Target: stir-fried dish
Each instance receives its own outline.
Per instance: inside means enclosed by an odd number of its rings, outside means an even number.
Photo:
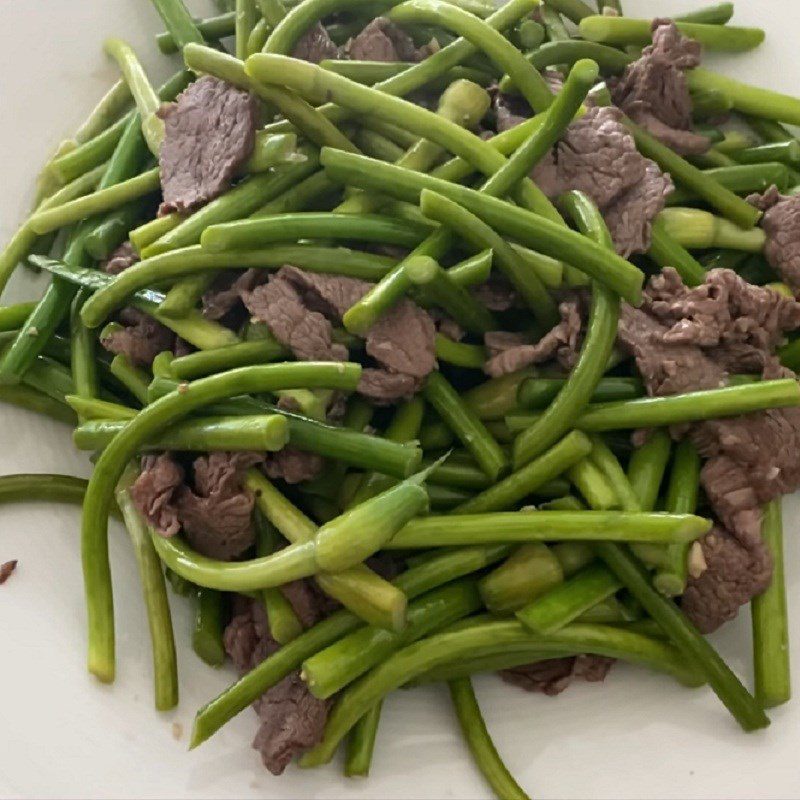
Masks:
[[[149,618],[157,710],[178,704],[178,680],[168,590],[197,608],[192,647],[211,667],[233,662],[240,679],[198,711],[190,743],[195,748],[250,705],[258,718],[254,746],[270,772],[328,763],[343,744],[347,775],[368,774],[385,696],[404,685],[445,682],[467,745],[498,798],[525,798],[491,742],[472,689],[472,675],[489,672],[526,691],[557,695],[577,681],[601,682],[620,659],[695,688],[708,684],[746,732],[769,725],[765,711],[790,696],[780,501],[800,483],[800,142],[786,125],[800,124],[800,100],[744,84],[701,66],[705,51],[746,51],[762,43],[763,31],[729,25],[734,7],[724,2],[672,19],[631,19],[614,0],[512,0],[496,8],[486,0],[406,0],[381,6],[349,0],[240,0],[220,3],[219,16],[196,20],[180,0],[152,0],[165,25],[157,46],[182,61],[180,71],[156,90],[131,47],[115,38],[104,45],[122,75],[78,131],[62,143],[39,175],[35,208],[0,255],[0,286],[19,268],[33,267],[51,278],[39,300],[0,307],[0,399],[74,426],[74,444],[93,458],[90,481],[59,474],[0,477],[0,501],[45,500],[82,503],[81,548],[88,614],[88,668],[100,681],[115,680],[115,626],[108,544],[109,516],[123,519],[136,555]],[[704,637],[735,617],[745,603],[753,608],[755,686],[747,689]],[[0,568],[4,595],[26,576],[11,559]]]

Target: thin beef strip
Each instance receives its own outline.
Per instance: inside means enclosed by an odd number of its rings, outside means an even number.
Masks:
[[[492,107],[495,117],[495,125],[497,132],[502,133],[531,118],[534,114],[530,106],[524,98],[519,95],[501,93],[496,87],[489,87],[492,100]],[[551,92],[556,95],[563,88],[564,78],[563,74],[555,70],[545,69],[542,74]]]
[[[123,326],[121,330],[113,331],[101,338],[101,343],[106,350],[112,353],[124,355],[136,366],[151,367],[154,358],[161,352],[172,350],[176,344],[176,338],[173,332],[146,313],[132,307],[127,307],[120,312],[119,319]]]
[[[18,562],[17,560],[12,560],[7,562],[0,564],[0,585],[5,583],[16,569]]]
[[[539,692],[549,696],[555,696],[567,689],[574,679],[582,678],[589,682],[603,682],[614,663],[615,659],[594,655],[578,655],[580,656],[552,659],[501,671],[500,674],[504,681],[531,692]]]
[[[312,480],[320,475],[325,465],[325,460],[319,455],[289,447],[285,447],[277,452],[268,454],[267,460],[264,469],[269,478],[282,480],[289,484],[296,484]]]
[[[717,269],[709,272],[704,283],[696,287],[686,288],[676,270],[668,268],[649,282],[645,296],[645,308],[663,324],[671,326],[663,337],[666,344],[693,344],[708,350],[715,361],[732,373],[760,372],[777,367],[776,348],[785,342],[786,333],[800,328],[800,303],[767,288],[750,284],[731,270]]]
[[[727,380],[727,372],[695,345],[667,344],[664,338],[669,329],[643,310],[622,303],[618,331],[618,340],[623,349],[633,356],[649,396],[660,396],[685,393],[702,389],[713,389],[723,387]]]
[[[255,499],[252,493],[243,487],[244,474],[247,469],[262,462],[264,457],[257,453],[238,452],[234,453],[215,452],[196,459],[194,463],[194,481],[195,491],[184,485],[177,491],[176,502],[184,533],[191,545],[201,554],[213,558],[228,561],[242,555],[255,541],[252,517]]]
[[[155,355],[164,350],[174,349],[178,343],[173,333],[150,316],[132,307],[128,307],[119,314],[120,320],[125,326],[123,330],[109,334],[101,339],[101,344],[109,351],[115,354],[124,354],[135,364],[141,366],[150,366]],[[130,242],[124,242],[101,265],[101,269],[111,275],[117,275],[134,265],[140,260],[138,255]]]
[[[495,312],[504,312],[516,307],[520,306],[519,296],[509,281],[502,275],[492,275],[487,281],[474,287],[471,291],[474,297],[489,310]]]
[[[551,199],[556,199],[567,190],[583,191],[595,202],[603,214],[613,238],[617,252],[626,257],[637,252],[645,252],[649,247],[652,221],[663,208],[666,198],[673,189],[672,181],[655,163],[643,157],[637,150],[633,137],[621,122],[621,113],[616,108],[594,107],[569,126],[560,142],[537,166],[532,175],[533,179]]]
[[[768,237],[763,253],[770,265],[777,270],[796,295],[800,297],[800,195],[782,196],[774,185],[763,195],[751,195],[747,200],[764,212],[761,225]]]
[[[485,372],[491,376],[496,377],[518,371],[530,365],[544,362],[555,358],[561,367],[568,371],[573,368],[578,358],[582,336],[582,321],[579,302],[576,298],[561,303],[559,307],[561,321],[535,344],[530,344],[524,335],[505,332],[491,332],[486,334],[484,338],[490,357],[484,366]]]
[[[704,422],[692,427],[690,437],[703,457],[708,458],[701,473],[701,482],[719,518],[745,546],[750,547],[760,540],[760,509],[764,503],[800,488],[800,460],[796,457],[800,447],[800,408],[785,408]]]
[[[253,705],[259,718],[260,726],[252,746],[260,752],[265,767],[275,775],[280,775],[294,758],[321,741],[327,719],[329,703],[314,698],[300,676],[296,670],[262,695]],[[238,610],[226,628],[224,638],[226,650],[241,674],[247,673],[267,657],[278,650],[279,646],[270,635],[268,621],[261,602],[242,600],[238,604]]]
[[[114,250],[108,258],[100,266],[101,270],[107,274],[115,276],[137,263],[140,259],[138,254],[130,241],[125,241]]]
[[[403,30],[385,17],[377,17],[368,24],[358,35],[347,42],[344,48],[345,56],[350,59],[384,62],[413,61],[421,60],[416,47],[411,37]]]
[[[319,63],[324,60],[339,58],[339,49],[332,40],[327,30],[321,22],[317,22],[303,34],[297,42],[292,53],[292,57],[314,63]]]
[[[165,134],[160,153],[161,180],[164,200],[159,213],[189,212],[203,205],[226,191],[240,167],[245,163],[253,151],[257,116],[257,105],[253,96],[215,77],[203,76],[189,86],[175,102],[162,107],[158,113],[165,123]]]
[[[267,324],[277,340],[290,349],[299,360],[314,361],[345,361],[349,353],[344,346],[332,342],[332,324],[323,314],[308,309],[301,294],[285,272],[286,268],[282,268],[277,274],[270,276],[269,281],[251,291],[242,293],[244,302],[253,319]]]
[[[230,275],[223,275],[202,298],[202,313],[207,319],[216,320],[223,319],[236,309],[242,307],[242,295],[246,292],[251,292],[263,279],[263,271],[251,269],[231,280]]]
[[[215,452],[194,461],[194,491],[185,484],[185,471],[168,453],[143,458],[140,475],[132,488],[132,497],[138,509],[159,534],[165,537],[174,536],[182,530],[187,539],[198,552],[211,558],[230,560],[239,556],[254,543],[252,520],[254,496],[241,485],[245,470],[264,461],[261,454],[241,452],[233,453]]]
[[[699,66],[701,59],[701,48],[699,43],[682,35],[670,19],[655,19],[652,24],[652,44],[644,49],[640,58],[627,67],[621,79],[609,82],[613,101],[631,118],[672,149],[684,155],[704,153],[711,144],[707,138],[692,132],[692,104],[685,71]]]
[[[331,321],[340,322],[345,312],[368,292],[373,284],[346,277],[311,273],[286,265],[265,284],[243,294],[244,303],[255,319],[267,324],[277,339],[292,350],[296,357],[302,360],[345,360],[348,356],[346,348],[333,342]],[[413,395],[420,387],[423,379],[435,368],[435,326],[431,317],[414,303],[404,299],[382,317],[366,335],[366,352],[379,363],[380,368],[365,369],[358,390],[376,402],[391,402]],[[289,457],[279,454],[278,459]]]
[[[131,496],[137,508],[151,526],[163,537],[171,537],[177,535],[182,528],[175,500],[176,493],[183,484],[185,476],[183,468],[167,453],[158,455],[147,455],[142,460],[140,473],[131,490]]]
[[[739,607],[761,593],[769,586],[772,576],[772,559],[766,547],[760,542],[752,548],[746,548],[724,528],[715,527],[700,541],[706,568],[699,577],[690,578],[681,603],[683,610],[702,633],[711,633],[737,615]]]

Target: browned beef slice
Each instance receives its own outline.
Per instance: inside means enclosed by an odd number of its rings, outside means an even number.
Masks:
[[[171,350],[175,344],[175,336],[171,331],[149,315],[130,306],[120,313],[119,318],[124,327],[101,338],[101,343],[106,350],[112,353],[124,355],[136,366],[149,367],[156,355],[163,351]]]
[[[640,58],[627,68],[620,80],[610,82],[613,100],[626,114],[671,148],[682,154],[704,153],[709,147],[709,139],[692,132],[692,103],[684,71],[698,66],[702,57],[699,43],[682,35],[671,20],[658,19],[653,21],[653,43],[644,49]]]
[[[637,150],[632,136],[621,122],[621,114],[617,108],[593,107],[568,127],[562,140],[537,166],[531,177],[552,200],[569,190],[584,191],[604,214],[618,252],[626,256],[649,249],[651,222],[664,206],[665,199],[673,187],[670,178],[661,172],[655,163],[643,157]]]
[[[265,658],[277,650],[278,646],[270,636],[268,621],[263,603],[241,596],[234,596],[234,613],[223,634],[223,641],[226,652],[233,662],[240,674],[247,673]]]
[[[299,672],[293,672],[259,698],[253,705],[261,723],[253,745],[261,754],[265,766],[274,774],[281,774],[292,759],[316,744],[321,740],[327,718],[328,704],[313,697],[300,677]],[[240,602],[236,613],[226,628],[223,636],[226,651],[242,675],[280,648],[269,634],[268,623],[262,604],[256,601]]]
[[[161,180],[164,200],[159,213],[191,211],[215,198],[227,190],[237,171],[251,155],[254,146],[257,111],[255,99],[249,94],[215,77],[203,76],[189,86],[175,102],[161,107],[159,114],[165,123],[165,135],[160,154]]]
[[[339,322],[346,312],[367,294],[373,285],[368,282],[344,276],[320,274],[304,271],[293,266],[288,265],[282,268],[281,273],[298,291],[307,307],[322,314],[330,320]]]
[[[604,219],[613,239],[617,253],[626,258],[635,253],[643,253],[650,249],[652,222],[664,208],[666,199],[675,190],[669,175],[662,173],[654,161],[646,160],[645,177],[640,182],[604,211]]]
[[[345,46],[345,54],[349,59],[385,62],[410,61],[420,60],[417,49],[411,37],[386,17],[378,17],[370,22],[357,36],[349,40]]]
[[[383,369],[365,368],[362,372],[357,391],[366,398],[379,405],[392,404],[401,399],[410,399],[421,389],[423,381],[408,375],[397,373],[392,373]]]
[[[465,332],[461,326],[454,320],[435,309],[431,309],[430,314],[436,325],[438,333],[450,339],[455,342],[459,342],[464,338]]]
[[[110,275],[117,275],[132,266],[139,261],[139,256],[130,241],[125,241],[115,249],[105,261],[101,263],[100,268],[106,273]]]
[[[299,360],[341,361],[347,358],[347,348],[332,342],[332,324],[323,314],[308,309],[301,294],[286,274],[284,266],[277,274],[270,276],[268,283],[257,287],[252,291],[243,293],[242,297],[247,308],[254,319],[267,324],[277,340],[290,349]]]
[[[403,299],[380,318],[367,334],[366,345],[367,353],[389,371],[417,378],[425,378],[435,367],[435,326],[429,314],[410,300]]]
[[[800,196],[782,196],[774,185],[763,195],[751,195],[747,200],[765,212],[761,224],[767,235],[767,242],[763,252],[772,267],[779,271],[783,279],[791,288],[796,296],[800,296]]]
[[[707,421],[694,426],[690,435],[702,456],[708,460],[701,474],[702,484],[717,514],[726,526],[748,547],[759,541],[759,510],[762,505],[772,499],[800,488],[800,459],[796,456],[800,449],[800,408],[774,409],[735,417]]]
[[[488,310],[498,312],[507,311],[519,304],[519,299],[515,290],[508,280],[503,275],[492,275],[488,281],[473,288],[472,293],[478,301],[485,305]]]
[[[561,321],[535,344],[530,344],[525,337],[515,333],[499,332],[490,332],[485,335],[485,343],[490,356],[484,367],[485,372],[494,378],[517,371],[533,364],[540,363],[555,358],[566,371],[575,366],[579,354],[582,328],[582,322],[578,300],[573,299],[560,304]]]
[[[533,173],[533,178],[546,194],[554,199],[570,189],[582,191],[589,195],[602,211],[631,189],[645,177],[646,161],[637,151],[633,137],[620,122],[621,114],[616,108],[590,108],[582,117],[571,124],[549,158],[544,159]]]
[[[725,370],[694,345],[668,344],[663,341],[668,328],[643,310],[622,303],[618,331],[618,340],[622,347],[635,358],[638,370],[644,382],[649,396],[659,396],[677,394],[704,389],[721,388],[728,378]]]
[[[540,692],[550,696],[556,696],[568,688],[574,678],[583,678],[591,683],[603,681],[614,663],[614,659],[593,655],[579,655],[581,656],[552,659],[501,671],[500,676],[507,682],[531,692]]]
[[[339,55],[339,49],[329,36],[327,29],[318,21],[300,37],[292,53],[292,57],[314,63],[318,63],[327,59],[336,59]]]
[[[231,280],[230,275],[223,275],[202,298],[202,312],[205,317],[212,320],[219,320],[224,318],[232,311],[241,305],[243,293],[251,292],[261,281],[263,274],[260,270],[250,269]]]
[[[15,560],[12,560],[7,562],[0,564],[0,585],[4,584],[15,570],[19,561]]]
[[[176,493],[183,484],[185,474],[183,469],[167,452],[157,456],[153,455],[145,456],[142,460],[140,473],[131,490],[131,496],[137,508],[151,526],[162,536],[171,537],[180,532],[181,526],[175,498]]]
[[[311,580],[298,580],[281,586],[280,591],[289,602],[304,628],[309,628],[326,617],[336,608],[337,604],[322,593]]]
[[[421,387],[424,380],[436,366],[435,353],[435,342],[436,328],[431,316],[410,300],[403,299],[382,317],[368,332],[366,342],[366,352],[380,364],[381,369],[363,369],[358,391],[376,403],[390,403],[413,396]]]
[[[766,547],[760,542],[749,549],[745,547],[733,536],[721,527],[715,527],[701,541],[706,568],[699,577],[690,578],[682,600],[682,609],[702,633],[710,633],[736,616],[739,607],[764,591],[770,584],[772,573],[772,560]]]
[[[786,333],[800,327],[800,303],[767,288],[752,285],[731,270],[718,269],[709,272],[704,283],[695,287],[686,287],[675,270],[669,268],[651,279],[645,293],[645,308],[662,323],[671,327],[663,336],[667,344],[693,344],[710,350],[713,358],[731,372],[762,372],[767,366],[776,364],[775,349],[785,341]]]
[[[183,485],[177,495],[177,505],[185,536],[198,552],[209,557],[227,561],[242,555],[254,542],[254,531],[252,520],[254,497],[242,484],[244,473],[248,468],[262,462],[263,458],[261,454],[241,452],[233,453],[216,452],[197,458],[194,464],[194,479],[195,491]]]
[[[532,110],[527,102],[521,96],[505,94],[496,90],[492,95],[492,107],[494,111],[496,128],[498,132],[504,132],[518,125],[534,115]]]
[[[274,775],[281,775],[292,760],[321,741],[328,715],[329,703],[313,696],[298,672],[293,672],[263,695],[255,704],[261,724],[252,746],[260,752],[265,767]]]
[[[295,484],[312,480],[320,475],[324,467],[325,462],[323,458],[317,454],[303,451],[288,447],[284,447],[281,451],[269,454],[264,470],[270,478],[283,480],[289,484]]]

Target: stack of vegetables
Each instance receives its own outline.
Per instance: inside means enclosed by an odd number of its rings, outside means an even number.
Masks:
[[[305,767],[327,763],[347,739],[347,775],[368,774],[385,695],[406,684],[447,681],[465,740],[498,797],[524,797],[492,746],[472,690],[471,675],[590,655],[642,664],[693,688],[708,683],[745,731],[768,725],[764,709],[790,697],[779,498],[767,506],[762,531],[776,568],[769,588],[754,600],[756,687],[752,696],[678,606],[711,525],[700,491],[701,456],[688,438],[673,444],[669,427],[800,405],[800,387],[791,375],[737,378],[724,387],[649,397],[636,367],[616,345],[621,309],[641,304],[645,273],[672,266],[687,287],[702,284],[710,268],[732,268],[754,284],[777,284],[758,210],[741,195],[800,183],[800,144],[781,123],[800,123],[800,102],[697,68],[688,73],[698,134],[711,146],[684,158],[627,116],[621,120],[641,153],[670,175],[677,187],[653,222],[648,252],[630,260],[619,255],[601,211],[584,191],[567,190],[553,203],[529,177],[577,118],[611,101],[602,78],[623,74],[651,39],[651,22],[623,17],[617,3],[604,0],[598,13],[579,0],[512,0],[496,10],[484,0],[406,0],[377,8],[427,50],[417,63],[330,57],[317,64],[291,56],[319,22],[335,49],[357,34],[376,13],[375,3],[352,0],[240,0],[211,19],[193,19],[180,0],[152,0],[167,28],[157,39],[161,52],[182,54],[183,69],[156,91],[131,48],[119,39],[105,45],[123,75],[80,129],[60,147],[40,176],[35,210],[0,255],[0,286],[22,262],[52,274],[41,300],[0,308],[0,399],[76,426],[75,444],[96,457],[90,481],[55,475],[0,477],[0,501],[41,499],[83,503],[81,546],[88,612],[89,670],[105,683],[115,679],[114,615],[107,540],[109,516],[122,516],[137,556],[150,621],[157,709],[170,709],[178,701],[178,677],[165,578],[198,608],[193,644],[202,659],[219,666],[233,647],[224,631],[233,607],[260,608],[268,623],[266,650],[240,664],[241,678],[197,713],[191,746],[204,742],[236,715],[289,679],[321,704],[323,735],[298,747]],[[213,197],[182,207],[166,190],[174,99],[208,75],[258,102],[267,119]],[[140,501],[158,459],[205,458],[224,452],[253,537],[228,558],[211,557],[180,524],[166,534],[167,485]],[[283,266],[369,283],[336,322],[327,346],[345,358],[304,358],[271,318],[255,315],[250,299]],[[434,342],[438,369],[413,377],[412,389],[386,401],[363,389],[368,371],[399,379],[370,348],[370,334],[400,304],[411,301],[441,321]],[[558,297],[568,289],[589,305],[585,334],[571,371],[531,365],[487,380],[485,334],[502,329],[539,339],[559,323]],[[762,32],[727,25],[733,8],[727,2],[683,17],[677,30],[711,50],[745,50],[760,44]],[[487,87],[525,100],[530,118],[489,138],[477,135],[490,103]],[[124,341],[131,311],[155,342],[166,331],[168,345],[141,364],[120,346],[113,358],[99,345]],[[306,624],[283,588],[310,580],[335,606],[321,620]],[[207,313],[209,292],[230,290],[246,269],[258,271],[242,293],[253,319]],[[288,452],[313,455],[325,468],[298,481],[269,470],[270,460]],[[499,278],[517,295],[517,307],[491,310],[473,289]],[[734,110],[750,127],[723,131],[714,121]],[[555,65],[567,77],[555,95],[540,71]],[[780,352],[785,367],[800,367],[800,348],[791,343]],[[377,573],[376,555],[392,562],[388,578]],[[464,334],[449,337],[445,318]]]

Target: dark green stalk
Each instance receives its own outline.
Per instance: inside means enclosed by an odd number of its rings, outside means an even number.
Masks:
[[[763,593],[752,600],[753,648],[755,679],[755,697],[765,709],[788,702],[791,696],[791,685],[789,658],[789,630],[787,613],[784,569],[783,530],[780,497],[766,505],[762,525],[762,538],[773,559],[773,575],[771,584]]]
[[[662,596],[653,588],[648,575],[639,562],[623,547],[611,542],[596,544],[598,554],[639,602],[650,616],[658,622],[688,662],[696,666],[706,678],[714,691],[746,732],[769,726],[769,720],[763,710],[713,648],[672,601]]]
[[[491,739],[479,708],[470,678],[462,678],[449,682],[449,686],[452,703],[463,734],[477,766],[496,795],[504,800],[528,800],[528,796],[516,782],[502,761]]]
[[[348,739],[344,771],[346,777],[368,777],[370,770],[382,709],[382,703],[377,703],[372,709],[365,714],[353,728]]]
[[[116,492],[116,499],[122,513],[135,552],[147,613],[151,640],[154,678],[155,702],[157,711],[168,711],[178,704],[178,686],[177,663],[171,615],[162,566],[152,544],[147,526],[137,510],[130,495],[129,487],[136,475],[133,469],[130,474],[122,480]]]
[[[225,599],[222,593],[209,589],[198,587],[195,593],[195,615],[192,633],[192,646],[195,653],[207,664],[214,667],[221,667],[226,662],[226,653],[223,641],[225,603]]]
[[[432,373],[429,377],[424,390],[425,397],[440,417],[452,430],[470,452],[490,479],[495,480],[507,469],[508,459],[485,426],[462,400],[450,383],[439,373]]]

